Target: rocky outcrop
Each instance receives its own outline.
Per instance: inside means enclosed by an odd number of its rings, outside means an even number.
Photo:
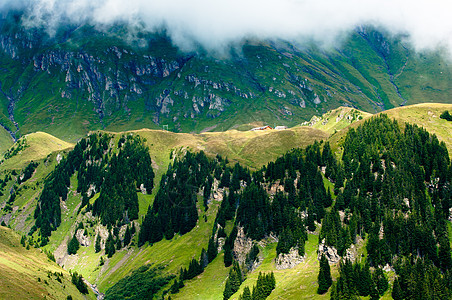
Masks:
[[[296,266],[305,260],[306,256],[300,256],[297,248],[291,248],[289,252],[290,253],[281,253],[276,257],[275,262],[275,268],[278,270],[290,269]]]
[[[76,231],[76,235],[75,235],[78,241],[81,246],[87,247],[91,245],[91,241],[89,237],[84,235],[84,229],[79,229]]]
[[[320,261],[322,254],[324,254],[330,264],[333,264],[338,263],[341,257],[338,255],[337,251],[338,250],[333,247],[329,246],[325,244],[325,240],[324,238],[320,244],[319,242],[318,253],[318,260]]]
[[[348,260],[352,262],[353,264],[356,261],[357,257],[357,249],[355,245],[353,244],[349,247],[351,248],[346,249],[346,252],[343,258]]]
[[[234,242],[233,253],[235,258],[239,263],[240,264],[244,264],[246,261],[246,257],[247,255],[250,251],[253,246],[253,242],[252,239],[246,236],[243,227],[237,226],[238,231],[237,236]]]
[[[194,88],[196,88],[201,85],[204,90],[210,89],[233,93],[235,95],[245,99],[253,98],[255,94],[251,93],[246,93],[242,91],[233,84],[231,83],[226,83],[222,81],[216,82],[207,79],[199,78],[195,75],[194,74],[190,74],[185,77],[186,81],[187,81],[194,84]]]

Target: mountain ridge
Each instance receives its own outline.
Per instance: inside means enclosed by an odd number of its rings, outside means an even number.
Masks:
[[[383,30],[362,26],[350,33],[339,48],[326,50],[313,45],[301,46],[285,41],[247,41],[236,50],[232,49],[229,57],[221,59],[200,53],[184,53],[177,49],[165,35],[142,33],[142,39],[148,46],[138,47],[125,42],[120,37],[125,28],[113,27],[110,34],[99,32],[90,26],[61,28],[52,39],[39,30],[27,31],[21,27],[20,20],[8,14],[0,29],[0,53],[6,72],[0,78],[0,122],[14,134],[20,136],[34,131],[43,130],[73,142],[91,130],[100,129],[122,131],[146,127],[156,129],[166,125],[174,132],[201,132],[205,130],[223,131],[243,124],[259,121],[269,124],[277,123],[291,127],[341,105],[346,105],[372,113],[401,105],[430,101],[450,102],[452,70],[447,60],[437,52],[417,53],[402,41],[404,37],[391,35]]]

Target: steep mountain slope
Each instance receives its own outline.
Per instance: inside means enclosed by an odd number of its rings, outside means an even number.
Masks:
[[[29,246],[28,241],[24,238],[24,246],[20,244],[21,238],[17,233],[6,227],[0,226],[0,269],[2,276],[0,276],[0,298],[5,299],[64,299],[68,296],[72,296],[72,299],[96,299],[95,295],[92,292],[85,296],[79,292],[75,286],[71,283],[71,275],[65,270],[52,261],[43,253],[39,250]]]
[[[14,134],[20,135],[41,130],[73,142],[91,130],[102,129],[118,131],[144,128],[159,128],[166,124],[171,131],[198,132],[205,130],[223,131],[245,123],[260,122],[271,124],[293,126],[341,105],[351,106],[371,113],[401,105],[423,102],[450,102],[452,67],[439,53],[416,53],[404,40],[404,36],[393,36],[370,27],[361,27],[350,33],[336,49],[320,49],[305,42],[300,44],[283,41],[247,41],[237,48],[232,48],[226,57],[213,57],[200,49],[199,53],[183,53],[173,46],[164,34],[142,34],[128,43],[122,38],[127,29],[119,26],[110,29],[108,35],[89,26],[78,27],[70,26],[59,28],[53,38],[38,30],[25,30],[20,24],[20,14],[9,13],[0,25],[0,58],[4,72],[0,73],[0,122]]]
[[[260,271],[267,273],[273,271],[277,284],[269,299],[298,299],[302,296],[329,298],[330,292],[321,296],[316,294],[317,287],[319,236],[324,236],[322,220],[312,219],[313,211],[322,212],[317,203],[323,189],[333,191],[338,180],[330,169],[332,165],[310,169],[309,164],[319,160],[330,161],[325,153],[325,143],[307,147],[315,141],[329,141],[333,150],[347,148],[347,156],[361,153],[352,149],[370,149],[372,164],[363,155],[361,165],[368,163],[376,167],[374,150],[383,151],[380,145],[371,145],[379,140],[365,135],[366,143],[356,136],[348,146],[344,141],[349,128],[356,130],[370,117],[356,109],[343,108],[325,114],[316,125],[324,126],[329,133],[310,127],[295,127],[287,130],[251,131],[241,132],[236,130],[198,134],[175,133],[157,130],[141,130],[123,133],[108,133],[100,148],[90,141],[86,146],[86,167],[99,165],[107,168],[101,177],[108,177],[110,160],[132,133],[145,139],[152,161],[152,167],[155,173],[155,186],[151,195],[136,189],[139,208],[138,217],[128,224],[126,219],[109,226],[102,223],[102,217],[92,209],[102,197],[102,190],[97,183],[90,182],[87,174],[99,172],[93,169],[89,172],[78,170],[66,184],[64,177],[59,177],[66,186],[67,200],[57,200],[61,211],[61,225],[50,235],[48,243],[43,249],[53,252],[58,262],[66,268],[79,272],[92,283],[96,283],[101,292],[105,292],[119,281],[143,265],[161,266],[164,274],[179,277],[181,267],[189,269],[193,258],[202,262],[202,248],[208,249],[212,237],[218,244],[219,255],[204,267],[204,272],[184,281],[185,286],[170,298],[191,299],[217,299],[222,297],[230,267],[225,267],[226,250],[221,247],[233,231],[234,219],[221,220],[226,205],[223,191],[230,195],[235,188],[239,196],[236,224],[243,226],[236,238],[235,257],[245,263],[254,239],[259,248],[258,263],[247,275],[239,290],[231,299],[237,299],[245,286],[253,287]],[[275,259],[281,249],[277,242],[282,238],[281,228],[275,225],[275,233],[267,234],[264,239],[255,238],[262,233],[251,231],[255,228],[268,228],[265,222],[258,226],[251,225],[239,212],[246,199],[258,198],[262,194],[240,194],[245,192],[252,193],[253,180],[259,182],[273,204],[278,190],[294,202],[279,199],[281,206],[285,206],[283,228],[298,226],[291,223],[292,203],[298,203],[297,214],[305,219],[304,226],[311,226],[305,237],[295,242],[295,249],[303,244],[306,257],[297,265],[289,269],[277,269]],[[26,171],[11,171],[3,168],[0,178],[5,181],[0,202],[2,209],[0,219],[22,233],[30,232],[36,245],[42,242],[39,232],[33,230],[35,207],[44,200],[40,198],[42,187],[52,179],[49,175],[59,165],[57,157],[67,157],[69,150],[58,150],[40,161],[29,179],[19,180]],[[195,226],[184,234],[163,232],[168,238],[141,240],[140,233],[156,202],[162,201],[161,188],[170,197],[168,202],[179,201],[174,195],[187,192],[183,190],[172,190],[174,182],[185,183],[196,204],[197,220]],[[366,167],[350,173],[345,187],[338,188],[341,235],[354,223],[340,218],[367,215],[366,207],[378,205],[370,196],[386,194],[378,192],[378,178],[394,176],[387,168],[375,168],[375,172],[365,177]],[[406,120],[422,124],[437,132],[439,140],[447,141],[452,131],[452,123],[438,118],[443,110],[452,110],[452,105],[435,104],[410,106],[390,110],[386,113],[397,118],[402,129]],[[372,216],[371,225],[360,220],[361,232],[350,249],[352,257],[367,256],[369,237],[377,226],[379,218],[388,218],[387,214],[382,214],[379,205],[378,217]],[[436,152],[438,159],[425,157],[423,170],[442,176],[446,163],[442,146],[416,129],[420,141],[427,143],[426,149],[441,149]],[[406,202],[405,197],[415,203],[421,193],[400,192],[392,204],[406,214],[417,208]],[[403,180],[407,189],[413,189],[410,179],[414,173],[404,171],[405,165],[395,160],[395,173],[404,172],[394,180]],[[383,118],[378,132],[390,139],[393,134],[404,136]],[[346,200],[350,192],[357,193],[368,185],[369,177],[374,181],[376,191],[367,191],[366,197],[352,196],[353,201]],[[206,203],[204,192],[210,179],[196,181],[200,171],[214,176],[211,192]],[[385,146],[392,153],[383,158],[385,167],[388,159],[395,159],[407,151],[394,151],[399,145],[391,142]],[[107,241],[110,234],[122,243],[111,257],[107,253]],[[188,152],[205,152],[210,163],[206,165],[202,156],[187,161],[187,165],[182,164]],[[68,243],[75,235],[81,246],[76,254],[68,254]],[[246,172],[234,166],[236,161],[255,170],[264,169],[247,177]],[[295,184],[296,197],[291,199],[290,176],[295,176],[300,185]],[[126,232],[133,222],[135,231],[129,244],[124,243]],[[433,194],[428,201],[441,201],[442,205],[450,205],[440,194]],[[342,274],[336,262],[331,267],[334,281]],[[430,194],[436,187],[425,178],[426,189],[424,194]],[[230,187],[220,187],[221,182],[229,171]],[[334,194],[332,199],[333,206],[325,208],[325,214],[331,213],[338,200]],[[159,296],[171,289],[172,281],[159,291]],[[83,205],[86,189],[91,190],[87,206]],[[341,254],[343,246],[330,244],[324,246],[333,247]],[[100,251],[96,252],[97,235],[101,237]],[[421,202],[428,207],[428,213],[433,212],[432,203]],[[360,184],[360,189],[349,188],[348,183]],[[184,203],[179,203],[174,212],[185,209]],[[393,282],[394,272],[385,272],[386,276]],[[293,147],[303,147],[311,150],[290,151]],[[271,209],[260,211],[261,216],[267,211],[279,211],[273,205]],[[367,135],[376,134],[375,129],[359,129],[368,131]],[[371,201],[365,205],[357,205],[355,201]],[[290,260],[301,260],[294,253]],[[82,179],[86,187],[77,188]],[[27,153],[23,151],[17,154],[18,159]],[[342,151],[338,151],[336,159],[342,158]],[[390,292],[386,292],[383,298],[390,299]],[[191,176],[182,177],[190,169]],[[381,204],[390,201],[382,197]],[[443,240],[435,233],[434,239]],[[289,166],[298,166],[295,172]],[[227,197],[228,201],[235,201],[233,197]],[[275,159],[289,151],[283,158]],[[237,186],[237,176],[242,176]],[[346,165],[351,169],[357,165]],[[436,218],[442,218],[437,211]],[[432,226],[430,221],[424,226]]]
[[[8,149],[14,142],[14,141],[11,136],[4,128],[0,128],[0,153],[2,153]]]

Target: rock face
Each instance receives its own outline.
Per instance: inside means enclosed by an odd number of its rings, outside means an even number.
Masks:
[[[294,267],[299,264],[305,260],[306,256],[300,256],[298,252],[298,249],[294,248],[291,248],[288,254],[281,253],[278,255],[275,261],[275,266],[277,270],[289,269]]]
[[[353,244],[349,247],[351,248],[346,249],[346,252],[344,256],[344,259],[348,259],[349,260],[353,263],[354,263],[357,257],[357,250],[354,244]]]
[[[333,264],[338,263],[341,257],[338,255],[337,251],[338,250],[333,247],[328,246],[325,244],[325,240],[324,238],[320,244],[319,242],[318,253],[318,260],[320,261],[322,254],[324,254],[330,264]]]
[[[89,237],[84,235],[84,229],[78,229],[76,233],[76,237],[81,246],[87,247],[88,246],[91,244],[91,239],[90,241]]]
[[[234,242],[233,252],[235,259],[240,263],[238,264],[243,264],[245,263],[247,254],[249,253],[253,245],[253,242],[251,238],[246,237],[243,227],[238,227],[237,226],[238,230],[237,236]]]

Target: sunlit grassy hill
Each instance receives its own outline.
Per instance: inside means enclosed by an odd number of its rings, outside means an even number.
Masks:
[[[17,233],[6,227],[0,226],[0,299],[66,299],[67,296],[72,296],[73,299],[96,299],[92,291],[84,297],[71,282],[71,278],[69,273],[47,257],[41,250],[28,246],[22,246],[20,243],[21,238]]]
[[[41,160],[53,152],[62,150],[74,147],[74,145],[57,138],[47,133],[41,132],[28,134],[21,138],[12,146],[8,150],[3,153],[3,163],[0,168],[5,169],[18,169],[22,168],[31,161]]]

